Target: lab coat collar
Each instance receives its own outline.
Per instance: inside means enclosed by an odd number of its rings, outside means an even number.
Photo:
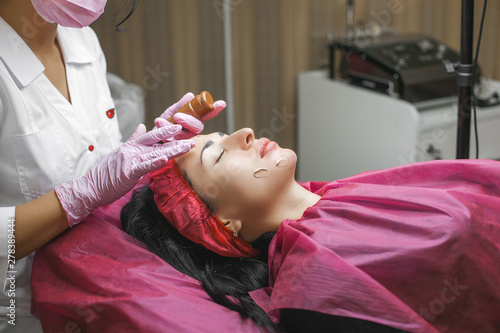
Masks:
[[[82,37],[81,33],[80,28],[70,28],[58,26],[57,34],[57,38],[61,47],[65,63],[76,63],[81,64],[90,63],[97,60],[96,56],[90,52],[82,42]],[[80,35],[77,38],[76,34]]]
[[[29,47],[11,26],[0,16],[0,58],[8,69],[19,88],[26,87],[46,69]],[[75,29],[58,26],[57,34],[57,38],[61,47],[65,63],[89,63],[95,61],[96,57],[88,51],[79,39],[75,35]]]
[[[43,65],[23,40],[11,26],[0,16],[0,58],[6,66],[19,88],[25,87],[41,74],[42,74],[45,69]]]

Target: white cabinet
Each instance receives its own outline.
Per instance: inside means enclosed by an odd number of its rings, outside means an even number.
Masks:
[[[365,171],[386,168],[414,162],[436,159],[454,159],[456,155],[456,138],[457,108],[456,103],[418,109],[411,103],[328,78],[326,71],[313,71],[298,74],[298,130],[297,151],[298,157],[297,180],[332,180],[346,177]],[[500,159],[500,106],[485,108],[478,108],[479,158]],[[470,157],[475,157],[474,131],[472,127]],[[492,81],[488,83],[490,90],[500,91],[500,83]]]

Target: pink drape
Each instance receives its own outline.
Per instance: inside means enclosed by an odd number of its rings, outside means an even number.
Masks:
[[[197,281],[177,271],[160,258],[138,245],[135,240],[120,229],[119,213],[121,208],[130,198],[130,193],[113,204],[99,208],[83,222],[63,234],[36,253],[33,266],[32,277],[33,312],[41,321],[44,332],[156,332],[184,332],[188,333],[211,332],[261,332],[251,320],[245,320],[237,313],[213,302]]]
[[[412,332],[500,332],[500,162],[484,160],[462,160],[426,162],[366,173],[329,183],[305,183],[304,186],[321,195],[322,199],[314,206],[308,209],[301,220],[283,222],[270,247],[270,287],[252,293],[252,297],[276,319],[283,308],[306,309],[334,315],[364,319]]]

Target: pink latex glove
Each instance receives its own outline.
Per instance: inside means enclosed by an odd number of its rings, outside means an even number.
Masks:
[[[203,116],[201,120],[189,115],[182,113],[176,113],[182,106],[195,97],[193,93],[189,92],[182,97],[179,101],[171,106],[158,117],[154,120],[155,128],[159,128],[167,126],[171,124],[167,119],[174,115],[175,122],[183,127],[183,131],[173,137],[177,140],[190,138],[199,134],[204,130],[204,122],[216,116],[226,107],[226,103],[222,100],[218,100],[214,102],[214,110]]]
[[[54,189],[66,213],[70,228],[78,223],[90,214],[93,210],[102,205],[108,204],[118,199],[132,189],[143,175],[164,165],[168,160],[176,157],[190,150],[194,145],[193,140],[168,141],[182,130],[182,126],[173,124],[147,132],[144,125],[140,123],[131,138],[115,150],[106,156],[84,176],[67,182]],[[162,141],[167,143],[157,144]]]

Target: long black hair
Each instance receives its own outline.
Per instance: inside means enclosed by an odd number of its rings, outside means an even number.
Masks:
[[[266,254],[253,258],[233,258],[221,256],[186,238],[177,231],[166,219],[158,209],[154,201],[154,194],[147,185],[141,190],[135,193],[131,201],[124,206],[121,213],[121,218],[123,230],[143,243],[149,251],[153,252],[181,272],[199,281],[206,292],[215,302],[239,313],[244,317],[252,319],[259,327],[264,328],[268,331],[280,331],[280,327],[271,320],[265,312],[252,299],[247,293],[268,286],[268,269],[267,258]]]

